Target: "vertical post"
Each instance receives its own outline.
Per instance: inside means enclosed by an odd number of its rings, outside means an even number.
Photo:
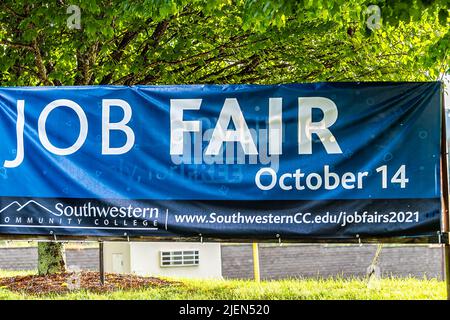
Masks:
[[[442,232],[448,235],[449,229],[449,199],[448,164],[447,157],[448,153],[447,150],[446,127],[446,116],[444,100],[444,94],[442,91],[441,106],[442,111],[441,128],[441,174],[442,196]],[[447,300],[450,300],[450,246],[447,237],[444,237],[445,241],[443,247],[444,259]]]
[[[259,243],[253,242],[252,246],[253,256],[253,263],[254,279],[256,282],[260,282],[260,274],[259,255],[258,244]]]
[[[104,245],[103,241],[100,241],[99,244],[99,269],[100,281],[101,285],[103,285],[105,284],[105,280],[104,263]]]
[[[445,268],[445,278],[446,284],[447,300],[450,300],[450,245],[447,243],[444,244]]]

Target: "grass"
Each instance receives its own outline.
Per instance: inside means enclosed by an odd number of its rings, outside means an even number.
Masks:
[[[294,279],[256,282],[245,280],[208,280],[174,279],[182,282],[182,285],[159,288],[151,288],[134,291],[120,291],[102,294],[96,294],[91,292],[79,291],[63,295],[56,295],[34,296],[12,292],[4,288],[0,288],[0,300],[9,299],[90,299],[133,299],[156,300],[194,300],[203,299],[210,300],[257,299],[297,300],[350,299],[354,300],[381,299],[445,299],[445,283],[436,279],[424,279],[406,278],[402,279],[386,278],[377,281],[372,288],[368,288],[367,281],[360,279]],[[0,271],[0,277],[29,274],[33,271]]]

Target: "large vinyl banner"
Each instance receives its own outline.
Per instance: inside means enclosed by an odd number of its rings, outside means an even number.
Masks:
[[[434,236],[440,229],[440,162],[441,104],[440,82],[424,83],[327,83],[272,85],[214,85],[39,87],[0,88],[0,235],[33,235],[135,237],[192,239],[200,236],[206,239],[245,239],[348,240],[356,237],[408,239]]]

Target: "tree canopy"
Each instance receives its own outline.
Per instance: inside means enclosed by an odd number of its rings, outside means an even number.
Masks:
[[[286,82],[399,80],[410,81],[436,80],[449,69],[450,29],[449,8],[450,0],[373,1],[363,0],[264,0],[122,0],[72,0],[68,1],[2,0],[0,6],[0,86],[126,84],[262,83],[269,84]],[[80,27],[71,25],[77,14],[72,5],[80,9]],[[378,6],[381,20],[376,18],[377,11],[371,5]]]

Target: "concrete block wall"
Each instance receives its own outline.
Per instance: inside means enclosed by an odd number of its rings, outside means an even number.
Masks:
[[[37,252],[37,248],[0,248],[0,269],[7,270],[30,270],[37,269],[37,259],[38,255]]]
[[[366,271],[372,260],[376,251],[376,245],[306,245],[298,244],[281,246],[269,244],[260,244],[259,250],[261,275],[263,279],[275,279],[305,277],[362,277],[366,275]],[[381,252],[379,263],[383,276],[406,277],[410,276],[420,278],[425,277],[443,279],[443,269],[442,248],[438,246],[420,245],[401,245],[397,246],[384,246]],[[252,249],[250,244],[238,244],[236,245],[222,245],[221,249],[222,265],[222,274],[224,278],[235,279],[249,279],[253,277]],[[37,248],[0,248],[0,269],[17,270],[31,270],[37,268]],[[75,266],[85,270],[98,270],[98,248],[87,248],[83,249],[66,249],[67,264],[69,268]]]
[[[274,279],[304,277],[334,277],[338,276],[347,277],[362,277],[366,275],[367,268],[371,263],[377,249],[377,245],[285,245],[281,246],[275,245],[259,244],[261,278],[266,279]],[[438,246],[417,246],[403,245],[399,246],[384,246],[381,252],[378,265],[382,271],[383,276],[406,277],[410,276],[420,278],[426,277],[442,279],[443,270],[442,259],[442,249]],[[248,279],[253,277],[252,245],[244,245],[222,245],[222,258],[223,262],[222,273],[225,278],[236,279]]]
[[[37,269],[37,258],[38,256],[36,247],[25,247],[23,248],[0,248],[0,269],[7,270],[33,270]],[[84,249],[66,249],[66,262],[68,267],[71,268],[76,266],[83,270],[97,270],[99,261],[98,253],[98,249],[94,248],[88,248]]]

